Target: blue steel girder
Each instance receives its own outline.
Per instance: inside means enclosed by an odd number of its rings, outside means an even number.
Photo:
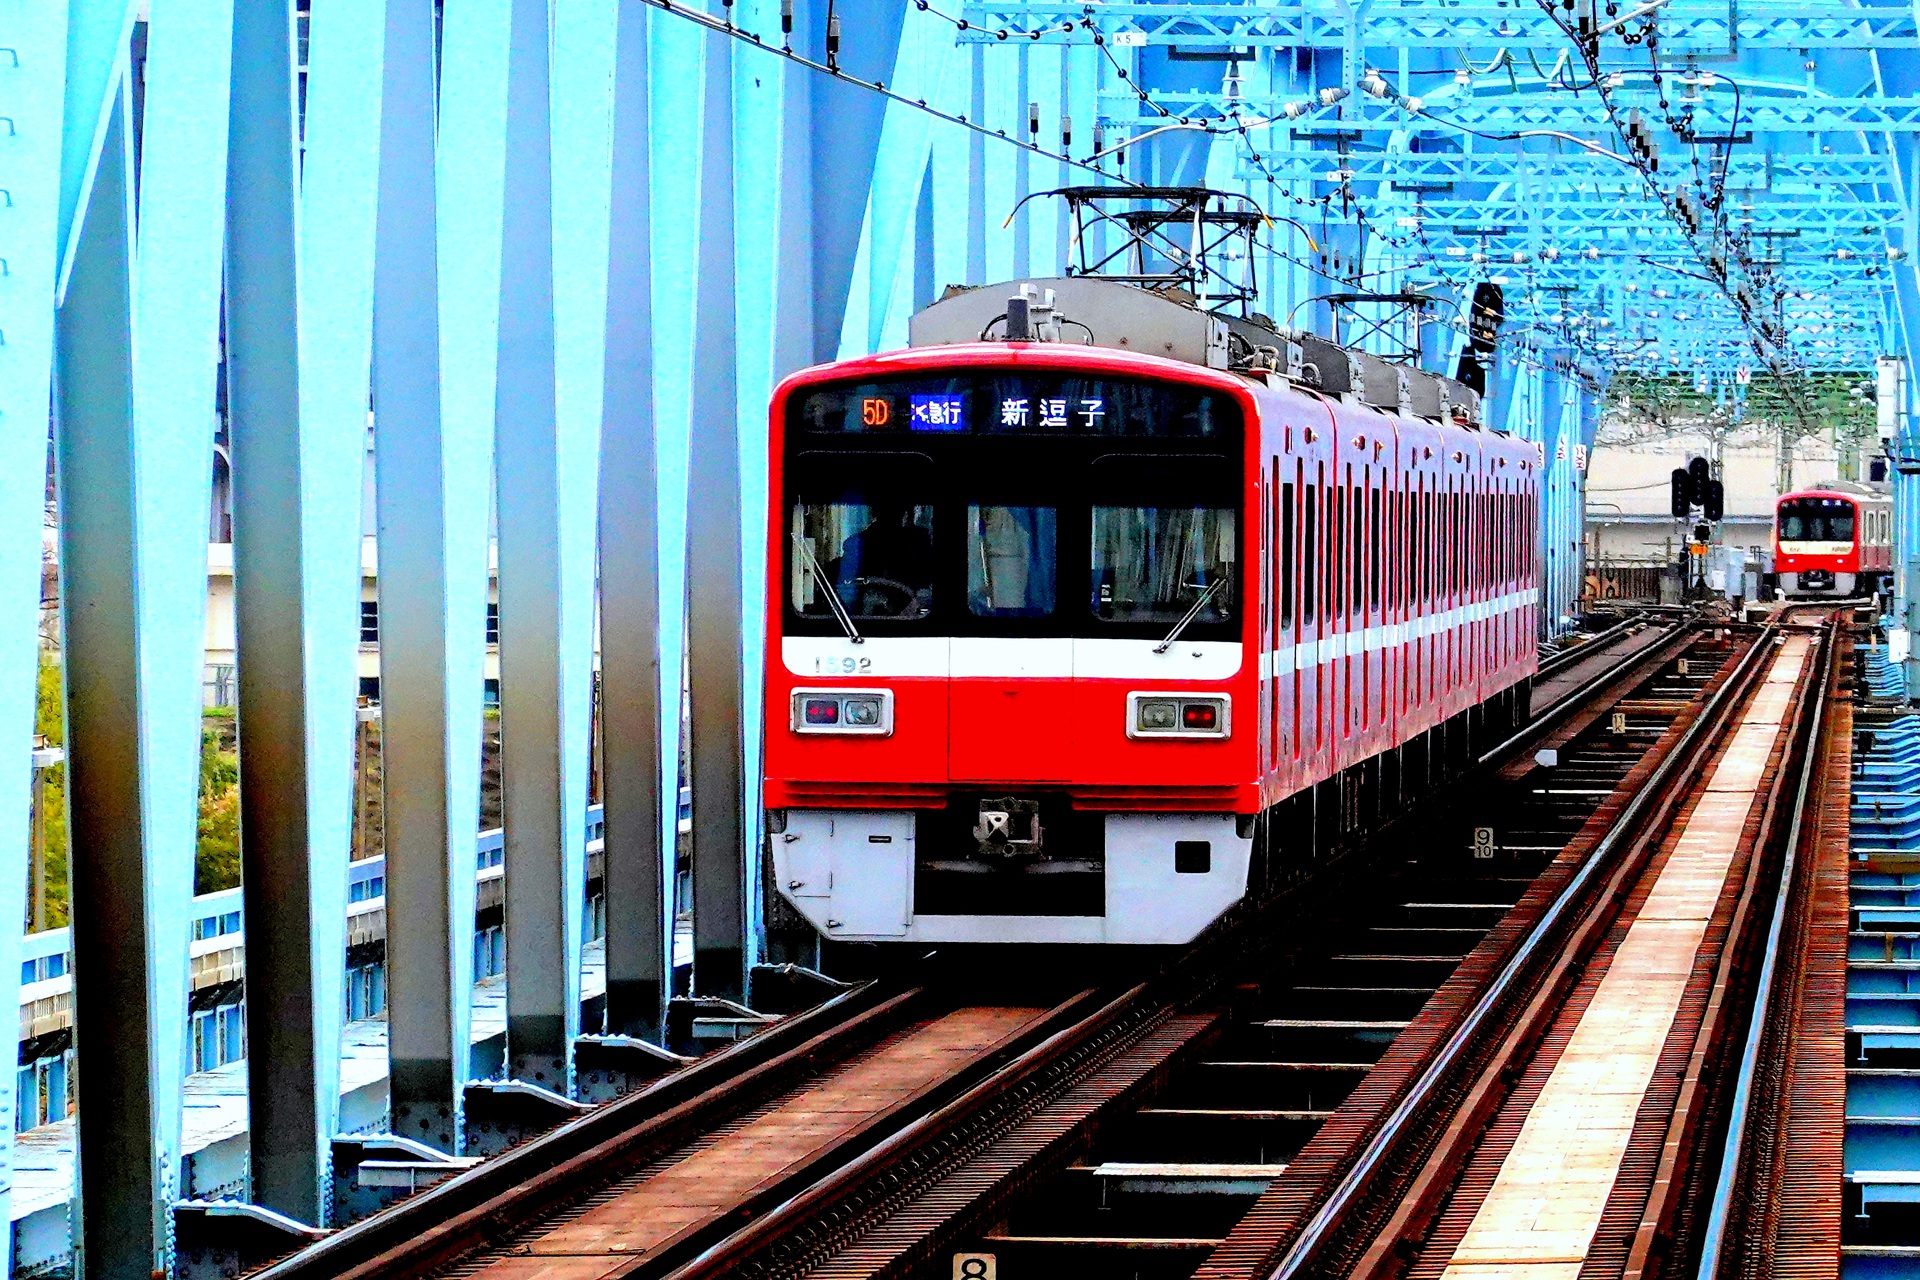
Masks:
[[[1581,193],[1562,189],[1550,203],[1528,198],[1516,192],[1479,199],[1418,200],[1408,217],[1417,217],[1430,229],[1460,235],[1513,235],[1536,228],[1548,231],[1560,229],[1602,231],[1615,228],[1643,227],[1651,234],[1682,234],[1668,218],[1663,206],[1637,191]],[[1736,233],[1750,226],[1763,234],[1789,232],[1794,240],[1845,243],[1866,239],[1884,245],[1887,226],[1904,216],[1900,204],[1884,201],[1852,203],[1770,201],[1734,211],[1729,221]]]
[[[1392,133],[1412,131],[1507,133],[1529,129],[1614,136],[1615,130],[1598,98],[1590,93],[1577,96],[1502,95],[1463,99],[1454,94],[1414,111],[1400,106],[1350,102],[1303,117],[1332,138],[1340,133]],[[1735,112],[1730,95],[1705,97],[1692,105],[1692,126],[1697,134],[1717,136],[1736,134],[1908,133],[1920,131],[1920,97],[1867,98],[1752,96]],[[1171,117],[1223,116],[1236,111],[1250,118],[1279,117],[1298,94],[1231,96],[1222,91],[1147,89],[1146,100],[1122,87],[1101,92],[1102,118],[1110,123],[1131,124]],[[1638,105],[1659,121],[1654,95],[1635,86],[1615,91],[1613,97],[1624,122],[1626,110]],[[1673,135],[1660,127],[1663,145],[1674,145]],[[1308,127],[1296,127],[1295,137],[1311,136]]]
[[[1261,171],[1248,162],[1248,172],[1264,180],[1269,172],[1278,181],[1327,180],[1332,173],[1343,169],[1357,179],[1390,180],[1406,188],[1538,178],[1572,186],[1618,182],[1629,173],[1617,160],[1568,146],[1556,152],[1491,150],[1469,139],[1476,150],[1446,151],[1412,151],[1383,148],[1377,144],[1350,145],[1344,150],[1298,146],[1260,148]],[[1891,162],[1885,154],[1760,151],[1742,146],[1725,165],[1727,190],[1811,194],[1827,187],[1890,182],[1892,174]]]
[[[1122,45],[1214,46],[1247,49],[1341,46],[1357,18],[1363,46],[1427,48],[1439,43],[1452,47],[1565,48],[1567,39],[1560,26],[1537,7],[1476,0],[1442,6],[1426,0],[1379,0],[1364,6],[1324,0],[1274,4],[1166,4],[1140,0],[1113,0],[1097,5],[1056,2],[966,5],[961,16],[971,25],[959,38],[980,44],[1000,41],[1000,32],[1039,32],[1039,43],[1089,42],[1088,18],[1103,36]],[[1661,46],[1674,53],[1724,54],[1743,49],[1775,49],[1920,47],[1912,9],[1855,7],[1844,0],[1800,0],[1794,3],[1742,4],[1736,13],[1727,3],[1675,0],[1658,12]]]

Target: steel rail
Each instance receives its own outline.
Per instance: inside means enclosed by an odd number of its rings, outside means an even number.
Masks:
[[[1626,673],[1637,666],[1650,662],[1665,648],[1685,639],[1698,624],[1693,618],[1681,616],[1669,625],[1670,638],[1627,656],[1568,693],[1545,710],[1538,713],[1521,729],[1477,758],[1475,764],[1483,767],[1512,754],[1569,718],[1597,696],[1621,680]]]
[[[715,1280],[738,1272],[747,1261],[805,1224],[844,1204],[857,1189],[874,1185],[896,1169],[913,1169],[928,1163],[924,1154],[930,1142],[974,1119],[999,1101],[1026,1097],[1038,1104],[1043,1096],[1057,1096],[1059,1085],[1050,1090],[1036,1087],[1049,1068],[1078,1052],[1083,1054],[1082,1070],[1095,1070],[1105,1054],[1084,1055],[1089,1046],[1127,1044],[1171,1014],[1178,1003],[1156,983],[1142,983],[1124,992],[1071,1026],[1065,1027],[935,1111],[919,1119],[671,1273],[667,1280]]]
[[[1752,1011],[1729,1112],[1729,1123],[1702,1242],[1696,1280],[1718,1280],[1741,1167],[1747,1146],[1762,1046],[1774,1024],[1771,1003],[1779,966],[1780,950],[1796,890],[1808,803],[1828,752],[1822,748],[1838,652],[1838,613],[1829,628],[1819,676],[1814,741],[1810,743],[1800,773],[1764,956],[1752,1004]]]
[[[1637,626],[1649,624],[1651,620],[1636,610],[1614,626],[1589,634],[1581,644],[1561,649],[1539,663],[1532,677],[1536,682],[1544,676],[1552,676],[1565,668],[1573,666],[1615,643]]]
[[[628,1280],[644,1280],[666,1274],[737,1230],[743,1221],[755,1220],[849,1162],[864,1159],[874,1144],[887,1144],[904,1127],[1004,1072],[1009,1064],[1028,1059],[1037,1036],[1049,1044],[1090,1020],[1087,1007],[1105,1008],[1108,996],[1092,989],[1075,993],[997,1049],[956,1065],[937,1081],[896,1100],[835,1141],[755,1185],[750,1192],[716,1210],[708,1224],[630,1262],[620,1273]],[[409,1244],[340,1274],[342,1280],[414,1280],[497,1253],[510,1236],[646,1163],[595,1147],[569,1162],[567,1185],[560,1194],[533,1197],[511,1192],[436,1230],[444,1239]],[[714,1127],[705,1122],[675,1134],[675,1141],[648,1143],[647,1161]],[[729,1120],[744,1108],[724,1105],[747,1085],[725,1085],[718,1121]],[[780,1096],[783,1089],[761,1089],[752,1103]],[[802,1098],[810,1082],[802,1078],[787,1095]],[[820,1066],[837,1065],[851,1055],[838,1054]],[[631,1150],[634,1141],[623,1137],[619,1145]],[[609,1167],[609,1160],[618,1160],[619,1170]],[[1052,1031],[1064,1021],[1065,1031]]]
[[[1776,625],[1764,629],[1682,735],[1655,768],[1507,960],[1494,980],[1481,992],[1469,1012],[1382,1123],[1334,1189],[1294,1239],[1271,1274],[1272,1280],[1292,1280],[1303,1273],[1362,1201],[1373,1182],[1504,1003],[1534,973],[1536,957],[1560,934],[1560,923],[1586,902],[1590,886],[1614,861],[1614,855],[1637,836],[1651,808],[1672,797],[1669,785],[1683,769],[1691,773],[1702,765],[1714,740],[1727,727],[1725,712],[1745,697],[1764,652],[1771,652]]]
[[[327,1280],[397,1249],[424,1249],[445,1239],[455,1226],[493,1217],[505,1200],[536,1194],[588,1156],[699,1122],[702,1116],[732,1105],[743,1089],[773,1086],[780,1076],[869,1033],[876,1036],[926,998],[924,988],[893,989],[870,982],[769,1028],[338,1231],[320,1241],[251,1274],[253,1280]]]
[[[430,1188],[253,1274],[257,1280],[318,1280],[322,1276],[417,1275],[482,1249],[506,1231],[565,1204],[587,1182],[605,1179],[605,1162],[644,1145],[649,1152],[699,1129],[704,1117],[737,1105],[742,1089],[772,1090],[803,1062],[816,1062],[850,1037],[900,1016],[927,993],[917,988],[887,998],[870,983],[757,1035]],[[884,1166],[897,1153],[924,1140],[1088,1038],[1133,1016],[1171,1009],[1194,990],[1214,985],[1220,976],[1203,958],[1233,948],[1231,938],[1217,937],[1177,968],[1186,972],[1141,986],[1026,1051],[936,1110],[916,1118],[814,1186],[771,1208],[738,1234],[710,1244],[708,1252],[684,1264],[686,1274],[712,1274],[708,1258],[730,1257],[774,1237],[795,1213],[823,1204]],[[1509,746],[1537,736],[1628,671],[1663,658],[1664,642],[1639,650],[1573,691],[1512,739]],[[1646,619],[1633,617],[1595,637],[1610,645]],[[1554,669],[1596,656],[1591,641]],[[1687,634],[1685,619],[1671,625],[1677,639]]]
[[[1777,926],[1791,885],[1794,852],[1801,835],[1800,821],[1807,791],[1818,769],[1819,746],[1836,637],[1829,631],[1797,690],[1779,767],[1768,782],[1761,819],[1748,850],[1748,870],[1716,962],[1713,987],[1695,1033],[1679,1092],[1668,1120],[1654,1179],[1630,1248],[1622,1280],[1639,1280],[1653,1264],[1655,1251],[1668,1237],[1681,1200],[1683,1163],[1692,1156],[1715,1082],[1709,1079],[1709,1070],[1724,1076],[1724,1065],[1715,1065],[1727,1036],[1736,981],[1750,965],[1755,918],[1770,848],[1784,847],[1775,917]],[[1782,806],[1792,787],[1792,800],[1783,821]],[[1765,964],[1770,969],[1776,948],[1770,945]],[[1797,769],[1792,767],[1795,751],[1800,752]]]
[[[740,1272],[831,1211],[843,1214],[864,1190],[894,1177],[896,1169],[924,1169],[929,1146],[1024,1087],[1064,1055],[1126,1023],[1142,1030],[1195,994],[1218,985],[1218,950],[1233,948],[1233,937],[1223,935],[1195,950],[1161,980],[1132,989],[1075,1026],[1064,1029],[961,1096],[910,1125],[670,1273],[666,1280],[713,1280]],[[1668,627],[1672,637],[1642,649],[1616,663],[1555,704],[1549,716],[1530,725],[1514,741],[1532,739],[1629,672],[1669,659],[1672,640],[1686,640],[1696,625],[1689,618],[1677,618]],[[1636,616],[1599,635],[1601,644],[1615,643],[1648,620]],[[1596,656],[1591,643],[1576,655],[1581,660]]]

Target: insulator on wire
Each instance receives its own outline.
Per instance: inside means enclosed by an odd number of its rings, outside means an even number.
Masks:
[[[1063,115],[1061,119],[1061,144],[1063,152],[1070,148],[1072,137],[1072,127],[1071,116]]]
[[[1040,129],[1040,110],[1037,102],[1030,102],[1028,109],[1028,126],[1030,135],[1037,140]]]
[[[783,34],[790,36],[793,30],[794,16],[794,9],[793,0],[782,0],[781,9],[781,22]]]
[[[1097,157],[1104,149],[1104,126],[1097,121],[1093,127],[1092,152]]]
[[[826,53],[826,62],[831,70],[838,70],[838,58],[841,41],[841,22],[838,14],[831,14],[828,20],[825,49]]]

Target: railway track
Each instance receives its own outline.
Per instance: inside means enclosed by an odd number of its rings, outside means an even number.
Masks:
[[[1632,619],[1545,673],[1557,693],[1528,733],[1490,753],[1443,810],[1427,805],[1375,838],[1385,853],[1293,909],[1289,929],[1249,917],[1216,931],[1163,974],[1123,991],[1078,991],[1050,1005],[975,1002],[871,984],[603,1108],[259,1273],[281,1280],[327,1275],[589,1279],[616,1276],[1019,1276],[1089,1271],[1141,1277],[1402,1274],[1435,1252],[1465,1208],[1463,1176],[1494,1159],[1531,1080],[1583,983],[1604,973],[1646,875],[1672,857],[1666,841],[1769,672],[1776,635],[1738,628],[1655,627]],[[1725,1064],[1736,1023],[1731,994],[1765,904],[1758,863],[1720,936],[1724,958],[1700,1010],[1694,1080]],[[1652,1240],[1671,1239],[1681,1184],[1703,1177],[1692,1151],[1722,1092],[1703,1088],[1655,1163]],[[1813,718],[1806,680],[1776,736],[1797,742]],[[1760,832],[1772,832],[1782,774],[1776,761]]]

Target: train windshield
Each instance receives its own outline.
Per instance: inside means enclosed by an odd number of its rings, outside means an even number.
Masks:
[[[1102,620],[1177,622],[1192,610],[1195,622],[1223,622],[1231,618],[1236,557],[1234,512],[1228,508],[1094,507],[1092,523],[1092,608]]]
[[[832,606],[826,594],[830,589],[852,617],[917,619],[932,611],[934,585],[933,510],[930,505],[901,503],[801,502],[794,508],[794,609],[804,616],[832,617]]]
[[[1796,498],[1782,502],[1779,508],[1779,537],[1782,542],[1852,542],[1855,537],[1855,516],[1853,504],[1845,499],[1829,498]]]
[[[1054,611],[1057,571],[1056,539],[1057,511],[1053,507],[972,504],[967,511],[967,595],[969,611],[976,616],[1031,618],[1047,616]]]

